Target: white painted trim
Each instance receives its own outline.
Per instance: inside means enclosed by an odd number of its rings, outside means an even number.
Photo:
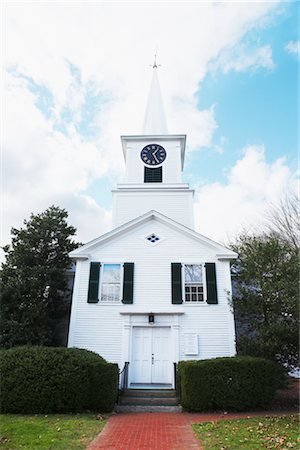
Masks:
[[[147,312],[128,312],[120,311],[120,313],[123,317],[122,348],[121,370],[127,360],[129,362],[128,377],[128,382],[130,386],[132,376],[131,375],[132,347],[132,333],[133,327],[154,328],[170,328],[171,362],[170,360],[171,368],[171,373],[172,389],[175,389],[175,383],[173,369],[173,363],[178,363],[180,356],[180,323],[179,316],[185,313],[181,311]],[[138,316],[147,316],[150,314],[165,316],[170,316],[170,319],[165,323],[158,323],[150,324],[138,319]],[[136,318],[136,320],[132,319]]]
[[[122,304],[121,299],[122,301],[123,278],[124,280],[124,262],[110,262],[112,261],[107,262],[101,261],[101,266],[99,275],[99,279],[98,296],[99,300],[98,304],[113,305],[118,305]],[[120,283],[119,300],[117,301],[101,301],[102,293],[103,275],[104,265],[120,265]]]
[[[228,331],[229,341],[231,349],[231,354],[232,356],[236,355],[236,341],[235,324],[233,307],[229,304],[229,299],[233,300],[232,299],[232,285],[231,280],[230,267],[227,268],[229,269],[224,273],[226,273],[225,277],[227,278],[226,282],[226,286],[228,286],[228,293],[229,297],[227,306],[228,310]],[[229,261],[227,264],[229,265]]]
[[[238,258],[238,254],[234,252],[232,252],[232,255],[224,254],[216,254],[216,258],[221,261],[226,260],[233,260]]]
[[[68,340],[67,347],[73,347],[74,345],[74,335],[76,327],[77,312],[79,293],[80,286],[81,272],[82,263],[79,260],[76,264],[76,268],[75,272],[74,283],[72,299],[71,309],[70,320],[68,335]]]
[[[127,142],[131,141],[135,141],[148,142],[150,141],[154,143],[164,141],[174,141],[179,140],[180,144],[181,152],[181,165],[183,170],[184,165],[184,161],[186,144],[186,135],[171,135],[168,134],[164,135],[137,135],[121,136],[121,141],[124,158],[126,162]]]
[[[183,183],[156,183],[158,184],[150,183],[135,183],[137,184],[129,183],[119,183],[115,189],[112,189],[112,192],[116,192],[125,191],[125,192],[138,191],[140,190],[144,192],[161,191],[179,192],[192,191],[194,192],[194,189],[189,189],[189,184]]]
[[[79,254],[81,255],[71,256],[71,257],[77,260],[87,260],[91,258],[90,254]]]
[[[185,314],[185,312],[183,311],[165,311],[161,312],[149,311],[121,311],[118,313],[125,316],[129,315],[127,316],[149,315],[153,314],[154,315],[164,315],[177,316]]]
[[[144,328],[151,329],[168,328],[170,331],[170,335],[169,340],[170,338],[171,356],[169,361],[170,363],[170,379],[171,383],[170,384],[172,389],[174,389],[175,385],[174,375],[173,370],[173,363],[178,361],[173,361],[174,349],[173,328],[173,324],[152,324],[154,325],[144,324],[135,323],[131,325],[130,337],[129,348],[130,346],[129,354],[130,360],[129,358],[128,382],[128,386],[132,388],[131,383],[132,385],[132,364],[131,364],[133,356],[133,328]],[[178,350],[179,353],[179,347]],[[179,330],[178,333],[179,335]],[[179,339],[178,342],[179,344]]]
[[[85,258],[87,254],[86,250],[92,251],[94,247],[99,246],[103,243],[106,243],[116,237],[118,237],[122,234],[131,230],[137,226],[152,220],[156,220],[192,238],[213,248],[225,251],[226,253],[222,254],[222,257],[227,256],[227,259],[236,259],[237,254],[218,243],[173,220],[154,210],[151,211],[118,227],[109,232],[102,235],[79,248],[70,252],[69,256],[73,258],[77,258],[83,255]]]
[[[201,262],[197,261],[199,262],[181,262],[182,268],[181,266],[182,282],[182,295],[183,305],[188,306],[192,305],[195,306],[207,306],[207,288],[206,277],[205,262]],[[203,301],[190,302],[186,302],[185,299],[185,265],[201,265],[202,271],[203,296]]]

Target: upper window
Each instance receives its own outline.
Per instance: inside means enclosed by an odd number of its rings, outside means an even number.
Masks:
[[[154,233],[150,235],[145,238],[151,243],[155,243],[159,241],[160,239],[160,237]]]
[[[192,264],[190,265],[184,265],[184,276],[185,284],[184,282],[185,296],[185,302],[204,302],[203,275],[203,266],[200,264]]]
[[[102,277],[99,279],[102,279],[101,288],[101,301],[106,302],[116,302],[120,301],[120,296],[121,274],[121,264],[103,264]]]
[[[144,181],[145,183],[150,182],[162,182],[162,166],[159,167],[155,168],[153,168],[145,167],[144,176]]]

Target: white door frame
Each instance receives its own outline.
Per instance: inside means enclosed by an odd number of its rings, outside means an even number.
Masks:
[[[128,379],[128,387],[132,379],[131,372],[130,363],[132,359],[132,331],[133,327],[146,327],[150,328],[161,327],[166,327],[170,328],[170,343],[171,347],[170,358],[170,362],[172,366],[171,385],[171,389],[175,389],[174,370],[173,371],[174,363],[178,363],[180,354],[179,343],[179,329],[180,331],[179,316],[183,314],[183,312],[173,312],[158,313],[150,313],[155,315],[155,324],[149,326],[148,319],[149,313],[135,312],[123,312],[119,313],[123,316],[123,326],[122,347],[121,370],[124,366],[125,362],[129,362]]]
[[[173,382],[173,363],[171,351],[172,340],[171,339],[171,326],[144,326],[134,325],[132,328],[131,345],[131,349],[130,353],[131,355],[129,367],[130,370],[129,375],[129,387],[132,383],[136,384],[153,385],[162,385],[172,386]],[[150,330],[148,348],[149,352],[147,355],[148,363],[149,367],[148,367],[147,371],[149,378],[148,380],[144,382],[141,380],[133,379],[133,359],[135,354],[135,350],[134,346],[136,345],[134,331],[138,329]],[[154,380],[155,375],[154,370],[155,363],[153,359],[157,355],[154,355],[154,348],[155,344],[153,339],[155,338],[153,331],[156,330],[160,330],[164,329],[169,331],[168,336],[168,376],[168,381],[158,380]]]

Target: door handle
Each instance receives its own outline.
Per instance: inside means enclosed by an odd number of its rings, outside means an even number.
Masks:
[[[152,366],[154,363],[154,354],[152,354],[152,359],[151,357],[152,361]]]

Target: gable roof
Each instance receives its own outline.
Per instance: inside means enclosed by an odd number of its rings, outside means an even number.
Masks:
[[[76,259],[90,259],[90,253],[94,248],[99,247],[103,244],[120,236],[137,227],[152,220],[156,220],[161,223],[162,223],[187,236],[209,246],[215,250],[217,258],[221,260],[229,260],[236,259],[238,254],[218,243],[183,225],[154,210],[151,210],[146,213],[104,234],[74,250],[69,255],[70,257]]]

